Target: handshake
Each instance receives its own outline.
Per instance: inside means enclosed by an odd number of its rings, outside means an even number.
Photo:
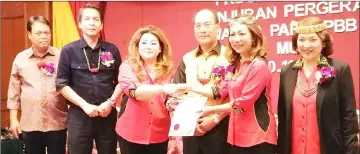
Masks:
[[[187,84],[166,84],[165,86],[164,84],[162,89],[165,94],[171,95],[175,97],[178,97],[184,94],[190,90],[191,90],[191,86],[190,86]]]
[[[192,91],[192,86],[187,84],[168,84],[163,86],[163,91],[164,93],[172,96],[171,98],[167,100],[166,105],[166,109],[170,112],[174,111],[177,106],[181,100],[181,96],[190,91]]]

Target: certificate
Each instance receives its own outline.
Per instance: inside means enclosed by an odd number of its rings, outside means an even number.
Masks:
[[[169,136],[193,136],[194,134],[197,123],[197,121],[200,115],[200,111],[205,104],[208,98],[206,97],[186,97],[182,99],[182,100],[176,108],[174,112],[174,114],[172,118],[171,123],[169,134]]]

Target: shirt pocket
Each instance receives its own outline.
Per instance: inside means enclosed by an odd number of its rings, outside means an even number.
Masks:
[[[104,71],[108,70],[111,71],[115,70],[115,60],[114,62],[108,65],[109,66],[102,64],[104,63],[100,62],[100,66],[99,69],[102,70],[106,70]]]
[[[90,81],[88,76],[87,76],[89,69],[88,71],[88,67],[87,63],[78,63],[75,62],[71,63],[71,69],[73,76],[78,76],[80,76],[75,78],[73,77],[73,79],[75,83],[79,83],[88,84]]]
[[[87,63],[77,63],[73,62],[72,64],[71,62],[71,68],[77,70],[84,70],[88,69],[88,67]]]

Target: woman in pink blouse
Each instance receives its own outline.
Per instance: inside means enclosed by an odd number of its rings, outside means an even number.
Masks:
[[[165,102],[167,95],[173,93],[170,89],[176,89],[182,85],[169,85],[173,74],[172,70],[173,66],[171,59],[171,48],[163,32],[158,28],[151,26],[147,26],[141,28],[135,32],[129,44],[129,55],[126,61],[122,63],[119,69],[119,86],[124,94],[129,97],[126,108],[123,114],[118,120],[116,126],[116,131],[119,136],[120,149],[122,154],[166,154],[168,145],[168,135],[170,124],[170,117],[165,107]]]
[[[230,154],[274,154],[277,142],[276,125],[273,112],[271,110],[269,93],[271,73],[268,68],[266,58],[267,52],[264,47],[264,38],[260,27],[253,16],[245,15],[241,15],[233,19],[230,23],[230,32],[229,41],[231,48],[228,53],[228,61],[235,67],[234,76],[229,72],[224,81],[217,85],[213,85],[212,89],[196,85],[190,85],[189,90],[207,96],[212,96],[215,98],[220,98],[229,95],[231,102],[221,105],[204,107],[202,115],[206,115],[210,113],[219,112],[230,112],[230,118],[227,142],[231,145]],[[217,71],[213,70],[214,74]]]
[[[292,39],[293,49],[299,53],[299,59],[283,67],[281,71],[280,78],[278,109],[278,117],[279,121],[278,130],[279,137],[278,141],[279,149],[279,154],[359,154],[359,148],[357,145],[357,135],[358,131],[354,90],[353,81],[350,68],[348,64],[328,57],[333,53],[332,42],[330,34],[326,28],[326,23],[321,19],[317,17],[307,17],[299,22],[293,22],[297,27]]]

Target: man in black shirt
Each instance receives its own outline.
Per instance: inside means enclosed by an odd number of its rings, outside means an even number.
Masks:
[[[99,38],[100,32],[103,27],[103,15],[98,6],[92,4],[88,4],[79,10],[79,26],[84,36],[79,40],[69,43],[62,49],[59,62],[56,83],[57,90],[67,99],[70,106],[68,117],[68,149],[70,154],[90,154],[93,146],[93,140],[95,140],[97,149],[99,154],[116,154],[116,134],[115,130],[116,120],[116,109],[112,107],[116,99],[114,94],[119,92],[114,92],[117,83],[118,69],[121,63],[121,58],[118,48],[114,45]]]

